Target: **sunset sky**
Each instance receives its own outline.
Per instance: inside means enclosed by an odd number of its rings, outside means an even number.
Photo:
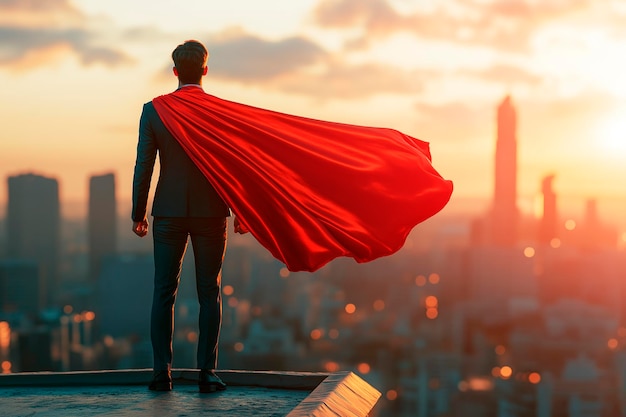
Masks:
[[[488,198],[492,195],[496,105],[509,93],[518,112],[520,206],[525,210],[539,189],[542,176],[556,174],[555,189],[565,202],[597,197],[601,211],[607,205],[626,213],[626,58],[626,0],[274,0],[182,1],[139,0],[0,0],[0,207],[7,202],[6,176],[33,172],[59,179],[64,203],[85,201],[89,175],[113,171],[117,174],[117,196],[123,208],[129,203],[141,104],[176,88],[169,55],[175,46],[190,37],[204,42],[210,51],[209,73],[204,81],[205,91],[226,99],[308,117],[356,124],[394,128],[431,143],[434,166],[456,185],[453,203],[471,197]]]

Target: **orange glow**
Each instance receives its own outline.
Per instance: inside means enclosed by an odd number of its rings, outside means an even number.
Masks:
[[[394,401],[398,398],[398,394],[396,390],[390,390],[386,392],[386,398],[390,401]]]
[[[346,313],[351,314],[355,313],[356,311],[356,307],[354,304],[350,303],[346,305],[345,308]]]
[[[564,227],[569,231],[573,231],[576,227],[576,223],[574,220],[570,219],[565,222]]]
[[[12,363],[9,361],[3,361],[1,365],[2,371],[2,373],[10,373],[12,368]]]
[[[533,384],[537,384],[541,381],[541,377],[539,373],[535,372],[533,372],[529,374],[528,378],[529,382]]]
[[[244,344],[240,342],[238,342],[234,344],[234,350],[237,352],[242,352],[244,349]]]
[[[435,285],[439,283],[440,282],[440,278],[439,274],[435,273],[431,273],[429,276],[428,280],[430,283]]]
[[[431,296],[433,295],[426,297],[425,302],[425,306],[428,308],[436,308],[438,305],[438,300],[436,296]]]
[[[324,367],[327,372],[335,372],[339,371],[340,367],[338,363],[333,361],[329,361],[325,363]]]
[[[227,285],[223,287],[222,291],[224,295],[229,296],[233,295],[234,293],[234,287],[230,285]]]
[[[617,348],[619,344],[618,340],[614,338],[610,338],[612,339],[609,339],[607,345],[609,348],[609,349],[613,350],[617,349]]]
[[[364,374],[364,375],[369,373],[371,369],[370,365],[366,363],[360,363],[357,368],[359,373]]]
[[[490,378],[486,377],[470,377],[467,383],[467,389],[474,391],[489,391],[493,390],[494,386],[493,382]]]
[[[534,257],[535,253],[535,249],[531,247],[526,247],[524,250],[524,256],[528,258],[530,258]]]
[[[504,355],[506,352],[506,347],[502,345],[497,345],[495,349],[495,353],[498,355]]]
[[[83,318],[81,314],[75,314],[73,317],[73,321],[77,323],[78,323],[82,322]]]
[[[228,300],[228,305],[233,308],[237,307],[239,303],[237,298],[233,297],[230,297]]]
[[[492,376],[497,378],[498,377],[501,375],[501,368],[499,367],[496,367],[492,368],[492,373],[491,371]]]
[[[503,366],[500,370],[500,376],[504,379],[508,379],[512,376],[513,372],[511,367],[509,366]]]
[[[280,275],[282,278],[286,278],[289,277],[290,273],[290,271],[285,267],[283,267],[280,271]]]
[[[315,340],[319,340],[322,336],[323,332],[319,329],[315,329],[311,331],[310,334],[311,339]]]
[[[84,316],[85,320],[89,321],[93,321],[95,318],[95,313],[91,311],[88,311],[84,313]]]
[[[114,344],[114,339],[112,336],[108,335],[104,337],[103,341],[105,346],[110,347],[112,347]]]
[[[427,308],[426,313],[427,318],[433,320],[437,318],[438,316],[438,310],[435,306],[435,308]]]
[[[555,249],[560,247],[561,245],[561,240],[557,238],[552,238],[550,242],[550,246]]]
[[[328,334],[331,339],[337,339],[339,336],[340,332],[336,329],[333,329],[329,330]]]
[[[375,311],[381,311],[385,309],[385,302],[382,300],[376,300],[373,305]]]
[[[0,348],[4,349],[8,348],[10,344],[11,334],[9,323],[7,322],[2,321],[1,323],[0,321]]]
[[[193,343],[197,342],[198,338],[198,334],[196,332],[192,331],[187,333],[186,338],[189,343]]]
[[[423,275],[419,275],[415,278],[415,282],[416,286],[422,287],[422,286],[426,285],[427,280],[425,276]]]
[[[73,307],[70,305],[66,305],[63,307],[63,311],[64,313],[69,315],[70,314],[73,312]]]

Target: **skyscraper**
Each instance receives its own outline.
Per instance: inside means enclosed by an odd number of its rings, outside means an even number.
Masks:
[[[554,175],[550,175],[543,178],[542,182],[543,212],[540,224],[538,239],[539,243],[545,245],[549,244],[553,239],[558,237],[557,210],[556,195],[552,188],[552,183],[554,179]]]
[[[497,138],[495,154],[495,180],[494,197],[492,210],[491,235],[491,243],[497,246],[513,246],[517,243],[519,216],[517,205],[517,164],[516,111],[508,95],[499,106],[497,110]]]
[[[96,282],[97,277],[100,272],[101,263],[104,256],[115,253],[116,249],[117,231],[117,218],[115,188],[115,177],[113,173],[90,177],[89,184],[88,230],[89,256],[89,268],[90,278],[92,282]]]
[[[39,292],[44,298],[41,304],[51,306],[55,300],[55,294],[58,288],[58,269],[60,250],[60,211],[58,180],[29,173],[8,178],[7,242],[7,255],[11,259],[33,260],[39,265]]]

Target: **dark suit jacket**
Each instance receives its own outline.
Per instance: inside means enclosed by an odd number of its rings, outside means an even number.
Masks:
[[[227,206],[201,172],[195,165],[176,140],[165,127],[153,105],[151,101],[144,105],[140,121],[137,157],[134,171],[132,221],[142,221],[146,213],[150,183],[158,150],[160,165],[160,173],[152,208],[152,215],[156,217],[225,217],[229,215],[229,210]]]

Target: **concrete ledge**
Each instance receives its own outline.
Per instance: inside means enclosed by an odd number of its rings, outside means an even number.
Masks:
[[[382,394],[352,372],[324,373],[257,371],[224,370],[215,372],[229,385],[235,387],[262,387],[271,389],[308,391],[309,395],[285,416],[287,417],[367,417]],[[0,387],[74,387],[147,385],[152,378],[152,370],[148,369],[130,370],[81,371],[73,372],[42,372],[7,374],[0,374]],[[172,373],[174,385],[192,385],[197,383],[198,371],[190,369],[173,369]]]
[[[333,416],[352,417],[363,417],[368,416],[382,394],[352,372],[339,372],[330,375],[315,388],[311,394],[306,398],[293,410],[286,417],[329,417]]]

